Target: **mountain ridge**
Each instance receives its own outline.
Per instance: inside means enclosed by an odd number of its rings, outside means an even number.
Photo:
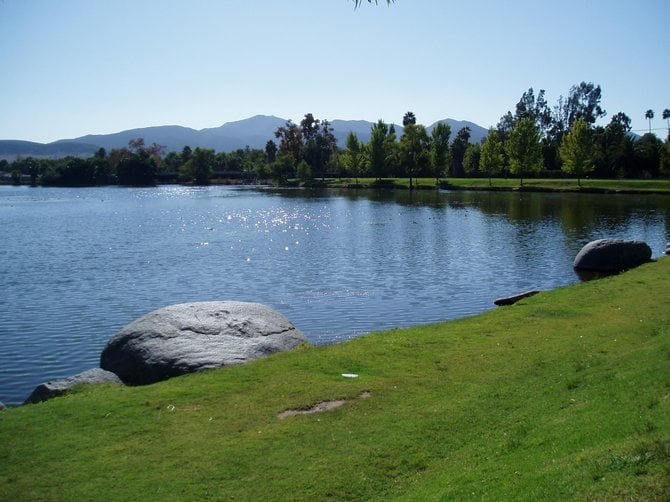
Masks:
[[[178,125],[164,125],[130,129],[108,134],[91,134],[69,139],[62,139],[49,143],[42,143],[19,140],[0,140],[0,159],[14,160],[19,157],[47,157],[84,156],[93,155],[100,147],[108,150],[126,147],[131,139],[143,138],[147,145],[154,143],[166,146],[166,151],[181,151],[185,146],[207,148],[219,151],[231,151],[241,148],[264,148],[268,140],[274,139],[274,132],[288,120],[271,115],[256,115],[245,119],[225,123],[220,126],[198,130]],[[347,120],[337,119],[330,122],[339,147],[343,148],[349,132],[354,132],[362,143],[370,140],[370,130],[375,122],[364,120]],[[451,140],[455,138],[457,132],[463,127],[468,126],[471,130],[470,142],[475,143],[479,142],[487,135],[487,129],[469,121],[462,121],[446,118],[426,127],[429,133],[438,122],[448,123],[451,128]],[[395,125],[398,136],[402,136],[402,126]]]

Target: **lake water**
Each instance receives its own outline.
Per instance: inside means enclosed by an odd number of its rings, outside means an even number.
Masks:
[[[150,311],[174,303],[209,300],[240,300],[266,303],[286,315],[314,343],[340,342],[367,332],[455,318],[492,309],[494,298],[532,288],[548,289],[580,281],[572,269],[573,258],[587,241],[607,237],[644,239],[659,257],[670,239],[670,196],[654,196],[432,191],[405,192],[276,190],[243,187],[63,188],[1,187],[0,192],[1,235],[0,260],[0,401],[9,404],[21,403],[37,384],[98,366],[100,353],[108,339],[126,324]]]

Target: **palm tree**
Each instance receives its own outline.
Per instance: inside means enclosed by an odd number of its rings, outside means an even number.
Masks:
[[[416,118],[414,113],[410,111],[407,111],[403,117],[403,126],[406,126],[410,124],[415,125],[416,123]]]
[[[662,118],[666,120],[667,122],[668,131],[670,134],[670,109],[667,109],[667,108],[663,110],[662,114]]]
[[[649,109],[650,110],[647,110],[645,114],[645,118],[649,120],[649,133],[651,133],[651,127],[652,119],[654,118],[654,114],[653,110]]]

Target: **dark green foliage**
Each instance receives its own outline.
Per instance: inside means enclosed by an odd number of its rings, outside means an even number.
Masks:
[[[368,148],[369,152],[369,160],[370,174],[374,177],[378,179],[388,175],[390,159],[394,152],[390,149],[394,146],[395,140],[395,134],[391,134],[389,127],[384,121],[380,120],[371,127],[371,136]]]
[[[201,185],[205,185],[209,183],[214,171],[214,167],[216,158],[214,150],[208,149],[203,149],[198,147],[191,154],[188,161],[181,166],[180,173],[183,177],[196,184]]]
[[[439,122],[433,129],[431,133],[431,140],[430,159],[433,175],[436,179],[438,185],[440,178],[446,174],[449,166],[449,144],[451,132],[450,126],[446,123]]]
[[[117,176],[119,185],[126,185],[145,186],[154,184],[157,170],[155,159],[150,155],[148,151],[144,149],[140,150],[122,158],[117,165]]]
[[[265,150],[267,161],[269,164],[273,163],[276,159],[278,149],[276,144],[273,140],[268,140],[265,147]]]
[[[648,133],[642,136],[639,140],[634,143],[634,150],[636,162],[637,172],[635,177],[646,178],[654,178],[658,176],[659,172],[661,151],[663,144],[654,134]]]
[[[480,176],[480,166],[481,150],[482,148],[480,144],[469,144],[466,150],[463,161],[463,165],[465,173],[469,176]]]
[[[469,127],[465,127],[459,130],[451,146],[451,170],[450,175],[453,177],[460,177],[464,175],[463,158],[464,160],[465,153],[469,144],[470,132]]]
[[[295,177],[296,173],[296,165],[294,157],[290,154],[286,153],[280,153],[275,162],[270,165],[270,176],[274,179],[280,182],[284,182],[291,178]]]
[[[325,175],[325,168],[330,157],[337,147],[332,128],[327,120],[322,121],[314,118],[312,114],[308,113],[304,117],[299,126],[295,124],[290,120],[275,132],[275,137],[280,140],[279,149],[279,155],[291,155],[294,165],[298,165],[303,160],[307,163],[311,170],[323,179]],[[271,145],[266,144],[266,152],[269,158],[276,154]]]

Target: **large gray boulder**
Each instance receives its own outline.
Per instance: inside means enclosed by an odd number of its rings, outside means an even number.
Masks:
[[[636,240],[610,239],[600,239],[588,243],[581,249],[575,258],[573,265],[576,270],[584,270],[610,272],[618,272],[636,267],[650,260],[652,255],[652,250],[644,241]]]
[[[35,403],[41,402],[63,394],[70,388],[82,384],[111,383],[121,384],[122,382],[116,374],[99,368],[92,368],[76,375],[67,378],[55,380],[40,384],[33,391],[29,397],[25,400],[24,404]]]
[[[276,352],[289,350],[309,341],[285,316],[262,304],[227,301],[214,301],[173,305],[151,312],[127,325],[108,342],[101,355],[101,367],[114,372],[127,384],[137,385],[153,383],[175,376],[207,369],[244,363]]]

